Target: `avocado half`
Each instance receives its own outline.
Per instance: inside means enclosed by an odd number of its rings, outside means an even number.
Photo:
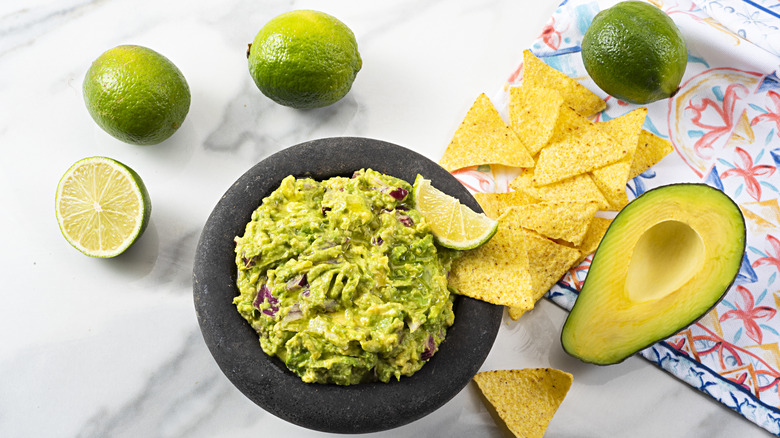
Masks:
[[[564,351],[586,362],[603,365],[618,363],[639,351],[678,332],[702,317],[722,299],[738,274],[745,251],[746,233],[744,218],[738,206],[722,191],[703,184],[686,183],[663,186],[646,192],[627,205],[614,219],[595,253],[587,276],[577,299],[563,327],[561,338]]]

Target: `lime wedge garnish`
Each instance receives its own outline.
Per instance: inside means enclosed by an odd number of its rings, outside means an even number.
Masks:
[[[415,181],[413,191],[415,207],[425,218],[429,225],[436,240],[440,245],[450,248],[461,250],[472,249],[478,247],[486,242],[497,232],[498,222],[481,213],[476,213],[468,207],[460,203],[457,199],[442,192],[431,185],[430,181],[418,175]]]
[[[91,157],[80,160],[70,167],[60,180],[57,189],[55,201],[56,216],[62,233],[66,240],[77,249],[88,256],[106,258],[115,256],[126,250],[142,233],[147,225],[151,210],[151,202],[147,191],[141,179],[132,169],[113,159],[102,157]]]

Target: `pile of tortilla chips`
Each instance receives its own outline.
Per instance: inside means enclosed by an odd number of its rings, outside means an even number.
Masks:
[[[449,283],[461,294],[511,308],[509,314],[515,320],[528,310],[570,269],[581,262],[595,250],[609,225],[610,219],[595,216],[598,211],[619,211],[629,202],[626,192],[626,183],[652,166],[673,150],[671,143],[643,129],[647,108],[639,108],[619,117],[595,123],[588,118],[605,109],[606,102],[571,78],[549,66],[526,49],[524,53],[523,81],[521,86],[509,88],[508,124],[486,95],[481,93],[458,127],[439,164],[449,171],[480,165],[498,165],[521,168],[523,172],[509,184],[512,191],[505,193],[476,193],[475,196],[487,215],[499,221],[499,230],[490,241],[454,262]]]
[[[487,400],[495,409],[496,413],[512,433],[517,437],[530,438],[542,438],[555,413],[567,394],[572,384],[572,375],[560,370],[548,368],[538,369],[503,370],[480,372],[473,379]]]

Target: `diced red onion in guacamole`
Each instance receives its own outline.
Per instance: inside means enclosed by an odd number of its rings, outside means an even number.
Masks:
[[[303,318],[303,313],[298,303],[294,303],[290,308],[290,309],[283,319],[283,322],[289,322],[297,320]]]
[[[300,289],[308,285],[306,273],[304,273],[292,278],[287,282],[286,287],[289,291]]]
[[[395,199],[399,201],[405,199],[408,194],[408,190],[402,187],[394,187],[389,185],[385,182],[374,177],[371,181],[377,185],[373,188],[381,192],[389,195]],[[353,179],[355,176],[353,174]]]
[[[425,348],[421,355],[421,360],[427,360],[432,358],[437,349],[437,345],[436,347],[435,341],[432,335],[429,335],[426,343]]]
[[[242,260],[244,264],[245,267],[249,268],[255,265],[255,263],[257,256],[253,256],[248,258],[247,257],[243,257]]]
[[[410,227],[414,225],[414,222],[411,217],[405,214],[399,214],[398,216],[398,220],[405,226]]]
[[[273,296],[269,288],[264,284],[263,284],[258,292],[253,305],[256,309],[260,310],[265,314],[273,317],[279,309],[278,304],[279,302],[277,298]],[[269,307],[261,310],[260,307],[264,302],[269,302]]]
[[[408,190],[405,189],[401,187],[397,187],[389,192],[389,195],[395,199],[399,201],[403,200],[408,194]]]

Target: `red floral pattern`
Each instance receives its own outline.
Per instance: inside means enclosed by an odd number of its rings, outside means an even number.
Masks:
[[[737,308],[732,310],[727,311],[721,314],[719,321],[723,322],[730,319],[739,319],[745,327],[747,336],[761,345],[763,338],[763,333],[757,322],[760,318],[769,320],[775,316],[776,312],[774,308],[767,306],[762,306],[756,307],[752,293],[746,288],[742,286],[735,287],[741,298],[742,303],[736,303]]]
[[[772,235],[767,235],[767,242],[770,246],[771,250],[767,256],[756,259],[751,266],[755,268],[760,266],[767,265],[772,266],[780,274],[780,240],[776,237]]]
[[[730,135],[734,127],[734,118],[733,116],[736,104],[740,99],[740,91],[743,95],[747,90],[742,84],[730,84],[726,89],[722,102],[719,103],[709,97],[700,99],[698,103],[690,101],[686,109],[693,112],[690,122],[697,127],[701,128],[705,132],[700,139],[695,142],[694,149],[697,154],[705,158],[711,158],[714,148],[714,143],[725,136]],[[713,118],[717,119],[717,123],[713,122],[708,123],[701,120],[708,114],[714,116]]]
[[[772,90],[767,92],[767,96],[771,102],[772,109],[767,104],[767,112],[756,116],[751,120],[750,124],[755,125],[762,122],[774,122],[777,136],[780,136],[780,94]]]
[[[722,179],[734,176],[743,178],[746,186],[747,192],[754,200],[761,201],[762,190],[758,178],[761,177],[767,177],[771,175],[775,172],[776,168],[770,165],[754,165],[753,159],[747,151],[741,148],[737,147],[736,152],[739,161],[736,164],[737,167],[725,171],[720,175]]]

